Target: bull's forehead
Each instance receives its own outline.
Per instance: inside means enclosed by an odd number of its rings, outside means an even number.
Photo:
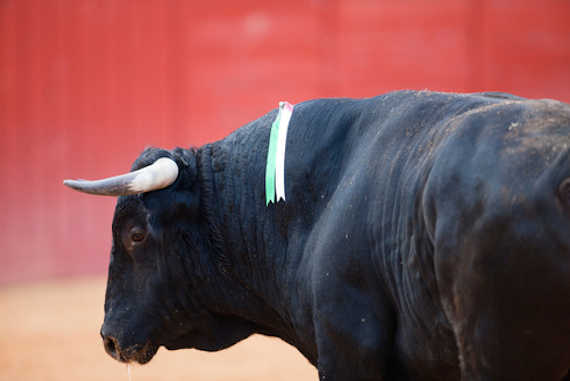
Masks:
[[[119,196],[115,209],[112,227],[114,232],[118,232],[126,223],[135,220],[140,223],[148,221],[149,213],[148,209],[144,205],[139,195],[132,195],[128,196]]]

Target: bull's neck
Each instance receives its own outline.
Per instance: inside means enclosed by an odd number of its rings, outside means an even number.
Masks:
[[[225,243],[221,231],[221,226],[222,222],[218,211],[220,207],[219,190],[216,185],[216,177],[212,162],[211,145],[206,145],[197,151],[197,163],[201,186],[201,216],[203,220],[204,233],[208,244],[209,252],[212,256],[212,261],[222,273],[229,274],[233,265],[225,253]]]
[[[203,146],[198,152],[198,167],[202,184],[201,208],[206,227],[205,227],[213,262],[218,268],[222,282],[229,288],[234,290],[238,289],[240,298],[247,298],[247,301],[239,300],[239,306],[226,305],[229,309],[240,308],[239,314],[248,314],[247,318],[258,324],[264,324],[266,331],[261,333],[281,336],[288,341],[295,341],[279,328],[289,325],[279,311],[273,288],[277,282],[272,275],[262,269],[275,269],[274,257],[263,254],[264,241],[259,237],[264,234],[259,232],[260,221],[266,220],[263,199],[260,203],[252,193],[258,193],[255,189],[260,184],[248,184],[252,179],[243,178],[252,174],[244,165],[239,169],[234,156],[222,142]],[[242,311],[246,305],[249,311]]]

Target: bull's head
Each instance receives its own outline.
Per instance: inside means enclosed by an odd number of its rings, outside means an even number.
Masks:
[[[196,161],[196,151],[179,149],[171,151],[148,149],[136,160],[130,173],[98,181],[66,180],[65,185],[82,192],[99,195],[119,196],[113,220],[113,239],[105,303],[105,318],[101,333],[106,351],[115,359],[124,362],[147,363],[162,345],[169,349],[190,348],[216,350],[225,348],[253,333],[248,324],[235,319],[229,319],[221,311],[220,288],[228,286],[220,276],[208,244],[209,236],[208,229],[201,212],[201,182]]]

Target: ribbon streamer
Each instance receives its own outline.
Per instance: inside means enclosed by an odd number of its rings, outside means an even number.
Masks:
[[[275,195],[278,203],[281,199],[286,200],[285,193],[284,174],[285,152],[288,126],[293,112],[293,106],[287,102],[280,102],[278,115],[272,125],[271,129],[266,168],[266,206],[271,202],[275,202]]]

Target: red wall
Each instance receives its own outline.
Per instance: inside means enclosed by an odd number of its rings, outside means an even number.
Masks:
[[[402,88],[465,92],[489,90],[506,91],[529,97],[548,97],[570,102],[570,3],[566,0],[292,0],[195,0],[191,1],[133,0],[3,0],[0,7],[0,282],[103,271],[107,266],[114,199],[77,194],[60,185],[64,178],[99,178],[125,171],[146,145],[166,147],[197,145],[218,139],[277,106],[279,99],[295,103],[315,97],[336,96],[366,97]]]

